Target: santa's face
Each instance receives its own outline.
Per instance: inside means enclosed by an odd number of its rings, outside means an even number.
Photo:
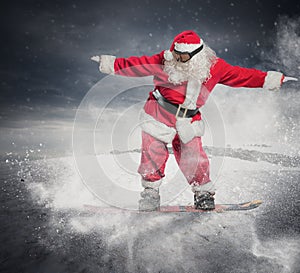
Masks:
[[[174,58],[177,62],[181,62],[183,63],[188,62],[191,58],[189,54],[187,53],[181,53],[173,51],[172,50],[172,54]]]
[[[210,76],[210,69],[213,63],[215,62],[216,58],[215,52],[211,50],[208,46],[205,46],[202,51],[192,56],[188,53],[180,53],[175,50],[171,51],[171,58],[165,59],[164,70],[169,76],[168,78],[170,82],[176,85],[182,83],[191,79],[203,82]]]

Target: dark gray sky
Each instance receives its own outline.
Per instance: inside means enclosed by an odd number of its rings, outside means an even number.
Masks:
[[[216,51],[218,55],[233,64],[264,69],[278,69],[292,76],[298,76],[299,67],[293,56],[288,58],[289,62],[283,63],[284,56],[280,56],[280,61],[276,60],[276,54],[271,54],[272,57],[265,62],[263,52],[268,53],[272,51],[275,43],[277,48],[286,46],[282,40],[278,46],[278,33],[284,34],[283,40],[287,39],[287,54],[297,57],[298,52],[293,49],[298,40],[299,30],[297,26],[300,21],[300,4],[293,1],[260,1],[250,0],[214,1],[210,0],[200,1],[175,0],[161,1],[115,1],[80,1],[76,0],[46,1],[37,0],[17,1],[0,1],[0,28],[2,41],[0,71],[1,88],[0,107],[0,151],[25,150],[29,147],[47,147],[52,150],[70,145],[72,128],[77,107],[89,89],[105,75],[99,74],[96,63],[90,62],[90,56],[97,54],[112,54],[118,56],[143,55],[151,55],[168,48],[176,34],[187,29],[193,29],[202,37],[204,41]],[[291,31],[283,29],[291,25]],[[290,38],[290,33],[295,36]]]
[[[192,1],[183,0],[165,1],[99,1],[71,1],[67,0],[53,1],[29,0],[25,1],[2,1],[0,5],[0,28],[2,39],[0,73],[1,85],[0,112],[1,143],[4,148],[10,147],[14,143],[33,142],[38,143],[50,134],[64,142],[63,133],[69,140],[73,121],[77,107],[88,90],[104,76],[98,72],[97,65],[90,61],[90,56],[97,54],[112,54],[118,56],[143,55],[152,55],[169,47],[174,36],[183,30],[190,29],[194,30],[222,57],[232,64],[265,69],[280,69],[283,73],[285,68],[281,63],[276,63],[276,58],[266,62],[262,58],[262,53],[271,51],[276,39],[278,26],[284,26],[285,22],[300,16],[300,3],[296,4],[291,1],[256,1],[252,0]],[[18,135],[15,130],[23,129]],[[293,45],[289,44],[289,53]],[[292,73],[291,76],[299,76]]]
[[[102,77],[98,72],[94,64],[89,61],[89,56],[96,54],[114,54],[118,56],[140,55],[145,54],[150,55],[169,47],[173,37],[179,32],[186,29],[194,29],[222,57],[234,64],[253,66],[258,62],[260,51],[269,47],[272,43],[275,28],[282,16],[296,17],[300,15],[300,4],[294,4],[290,1],[257,1],[253,0],[191,1],[79,1],[1,1],[1,22],[0,26],[2,35],[1,66],[0,70],[1,80],[1,106],[22,105],[32,106],[71,105],[76,106],[89,88],[93,84]]]

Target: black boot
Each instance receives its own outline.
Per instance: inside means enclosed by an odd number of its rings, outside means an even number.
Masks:
[[[196,209],[205,210],[211,210],[215,209],[215,205],[214,198],[215,193],[213,192],[202,192],[196,191],[194,194],[194,204]]]
[[[140,194],[142,198],[139,201],[139,210],[144,211],[155,211],[159,209],[160,205],[160,199],[159,190],[157,189],[146,187],[148,188],[145,188],[141,194]]]

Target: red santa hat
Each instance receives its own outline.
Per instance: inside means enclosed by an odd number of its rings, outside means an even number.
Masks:
[[[166,50],[164,56],[166,60],[172,60],[173,56],[172,58],[171,52],[175,49],[176,51],[183,52],[188,52],[190,53],[197,49],[201,46],[203,45],[203,41],[195,32],[191,30],[187,30],[180,33],[175,37],[170,48],[170,50]]]
[[[183,52],[187,52],[191,53],[192,52],[198,48],[203,44],[203,42],[200,38],[194,31],[188,30],[179,34],[175,37],[173,42],[170,48],[170,51],[173,51],[175,49],[176,51]]]

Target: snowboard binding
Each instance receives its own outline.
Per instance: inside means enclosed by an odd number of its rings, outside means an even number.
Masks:
[[[205,210],[214,210],[215,208],[214,195],[216,194],[213,192],[200,192],[196,191],[194,194],[194,204],[196,209]]]

